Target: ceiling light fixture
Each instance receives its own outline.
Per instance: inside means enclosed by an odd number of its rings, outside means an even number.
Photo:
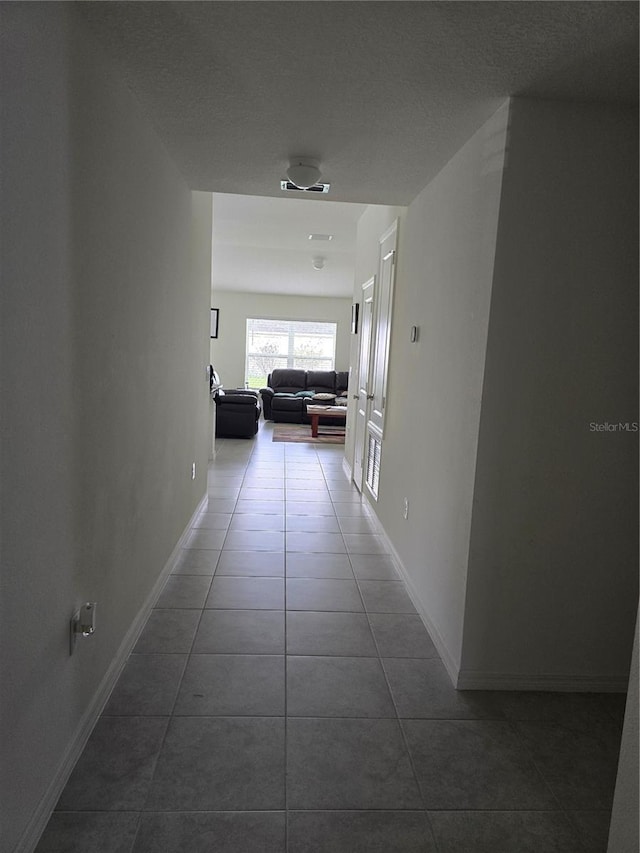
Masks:
[[[308,235],[308,240],[319,241],[330,241],[333,239],[333,235],[329,234],[316,233],[312,233]]]
[[[324,268],[325,262],[325,258],[321,256],[317,256],[312,259],[312,265],[314,270],[320,270]]]
[[[292,183],[300,189],[308,189],[318,183],[321,177],[321,173],[319,167],[319,161],[306,157],[293,157],[287,171],[287,176]]]

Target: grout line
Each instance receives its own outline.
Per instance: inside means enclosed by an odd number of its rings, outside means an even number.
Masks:
[[[414,760],[400,716],[396,700],[389,681],[387,673],[383,664],[383,658],[380,652],[378,641],[374,632],[370,617],[370,613],[365,609],[365,613],[370,632],[376,649],[380,668],[383,674],[384,680],[396,714],[395,718],[399,729],[404,747],[409,760],[416,787],[419,794],[422,806],[422,811],[434,845],[437,852],[439,849],[434,830],[426,808],[424,795],[417,772]],[[354,570],[355,582],[360,592],[360,584]]]

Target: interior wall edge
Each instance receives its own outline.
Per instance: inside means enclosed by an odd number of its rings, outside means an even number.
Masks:
[[[365,502],[371,511],[377,528],[377,534],[382,538],[392,557],[410,598],[429,635],[437,650],[451,680],[453,685],[457,686],[459,675],[459,666],[456,662],[454,655],[448,647],[429,612],[423,604],[413,583],[412,578],[394,545],[385,530],[376,512],[375,507],[366,497]]]

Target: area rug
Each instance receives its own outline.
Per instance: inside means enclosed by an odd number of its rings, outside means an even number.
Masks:
[[[282,423],[274,424],[272,442],[317,443],[322,444],[326,443],[333,444],[344,444],[345,440],[344,427],[319,425],[321,432],[315,439],[311,435],[311,425],[305,425]]]

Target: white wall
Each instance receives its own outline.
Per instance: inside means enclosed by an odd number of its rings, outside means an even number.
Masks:
[[[404,567],[416,599],[451,672],[456,670],[460,661],[477,436],[506,129],[507,105],[479,130],[410,205],[400,223],[385,431],[382,449],[379,499],[375,510]],[[411,325],[420,325],[420,342],[411,345],[409,336]],[[409,498],[409,519],[403,520],[403,498]],[[359,279],[370,273],[371,265],[360,269]]]
[[[564,689],[625,689],[638,596],[637,530],[638,433],[591,432],[590,423],[638,421],[637,111],[617,108],[515,99],[511,108],[508,162],[503,184],[482,405],[461,677],[465,685],[522,685]]]
[[[204,370],[207,359],[209,280],[194,281],[190,262],[191,194],[126,88],[117,81],[95,47],[79,37],[64,4],[2,4],[3,115],[2,496],[2,673],[1,850],[27,850],[61,773],[108,670],[206,487],[208,401]],[[86,599],[98,601],[98,631],[69,657],[68,627],[73,608]],[[189,477],[193,460],[201,473],[194,483]]]
[[[211,340],[211,361],[226,388],[244,387],[244,379],[246,348],[246,319],[253,318],[322,321],[337,323],[336,357],[336,370],[347,370],[349,362],[351,299],[274,295],[216,290],[214,281],[211,306],[219,308],[219,338]]]

